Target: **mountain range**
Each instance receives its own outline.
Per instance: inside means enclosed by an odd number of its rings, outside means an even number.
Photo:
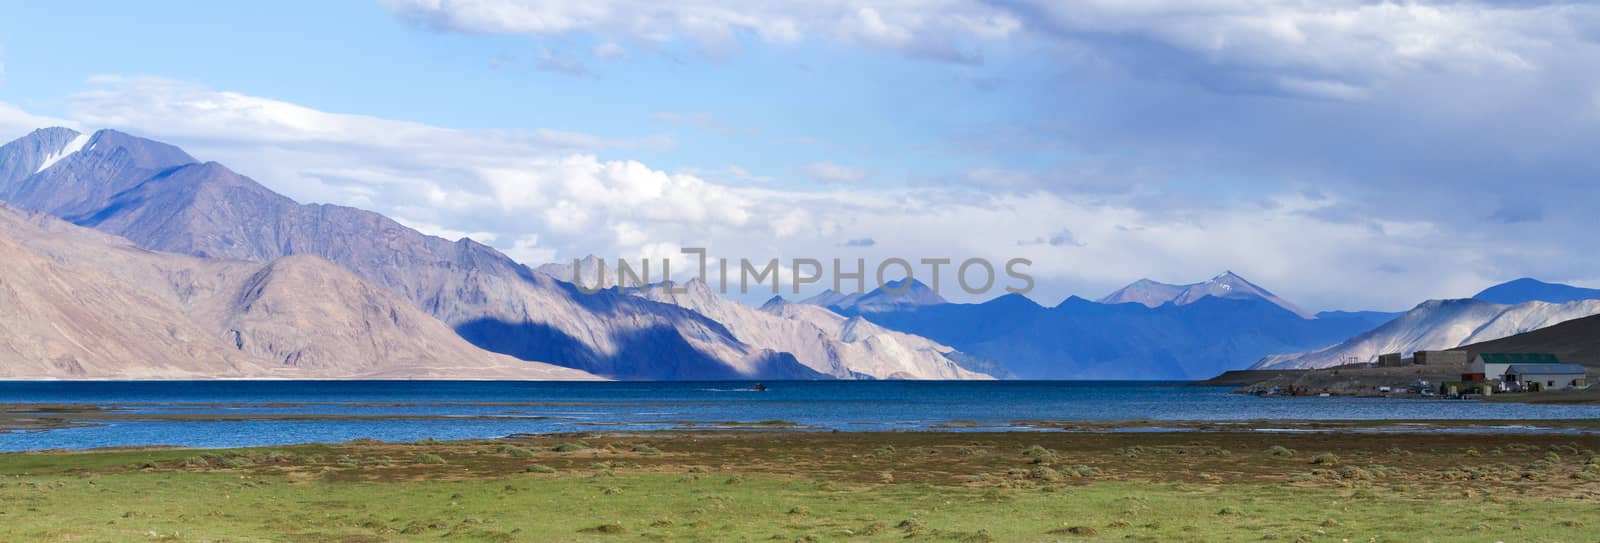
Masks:
[[[425,235],[379,214],[338,205],[300,204],[214,162],[199,162],[177,147],[107,129],[85,135],[65,128],[41,129],[0,148],[0,200],[126,239],[145,249],[211,259],[268,262],[303,254],[326,260],[399,297],[444,324],[481,349],[531,361],[544,361],[616,379],[797,379],[874,376],[874,369],[904,363],[902,359],[853,358],[865,368],[822,373],[797,360],[794,354],[741,342],[725,325],[690,308],[611,290],[585,295],[573,285],[526,267],[489,247],[467,239],[452,241]],[[940,371],[891,373],[894,378],[959,378],[980,375]]]
[[[317,257],[301,255],[260,262],[206,259],[145,251],[122,239],[0,204],[0,321],[0,378],[155,379],[245,378],[598,380],[586,372],[491,353],[472,346],[444,325],[401,298]]]
[[[1582,299],[1561,304],[1535,300],[1508,305],[1474,299],[1428,300],[1385,324],[1336,344],[1312,351],[1268,356],[1258,361],[1252,369],[1304,369],[1328,367],[1353,363],[1373,363],[1383,353],[1399,353],[1407,357],[1418,350],[1446,350],[1489,341],[1537,330],[1575,319],[1600,314],[1600,299]],[[1500,299],[1519,301],[1526,297],[1507,296]]]
[[[976,304],[950,303],[922,282],[909,278],[863,293],[826,292],[794,303],[778,298],[757,309],[727,300],[698,280],[648,289],[622,288],[597,276],[598,259],[530,268],[481,243],[428,236],[377,213],[335,205],[299,204],[218,163],[198,161],[177,147],[111,130],[86,133],[50,127],[0,147],[0,199],[16,208],[6,208],[4,302],[16,308],[0,333],[1,377],[319,376],[676,379],[1195,379],[1242,367],[1318,367],[1395,351],[1447,348],[1499,338],[1598,313],[1597,291],[1524,279],[1489,288],[1472,299],[1427,302],[1403,314],[1365,311],[1310,313],[1230,271],[1189,285],[1141,279],[1095,302],[1073,297],[1049,308],[1015,293]],[[570,282],[574,272],[600,291],[588,294]]]
[[[1207,281],[1182,285],[1167,284],[1147,279],[1141,279],[1097,301],[1104,304],[1136,303],[1154,309],[1167,304],[1178,306],[1188,305],[1209,297],[1231,299],[1264,300],[1306,319],[1314,319],[1316,316],[1231,272],[1227,271]]]
[[[823,307],[788,303],[778,296],[757,309],[719,295],[700,277],[681,283],[656,283],[647,288],[629,287],[619,289],[628,294],[689,309],[725,325],[736,338],[745,343],[794,355],[799,362],[818,373],[841,379],[899,379],[922,378],[945,379],[992,379],[992,375],[964,368],[961,363],[971,361],[951,348],[917,336],[880,328],[858,317],[848,318]],[[586,288],[617,288],[615,267],[603,268],[602,259],[589,255],[573,264],[553,263],[538,266],[537,271],[559,278],[577,279]]]
[[[881,287],[865,292],[843,293],[830,289],[800,301],[801,304],[825,307],[843,313],[868,313],[911,310],[918,307],[939,305],[949,303],[930,287],[922,282],[907,278],[888,281]]]
[[[1240,367],[1273,353],[1312,348],[1335,342],[1372,327],[1372,317],[1362,314],[1330,314],[1323,318],[1302,316],[1302,311],[1230,271],[1205,282],[1180,287],[1141,280],[1108,299],[1129,301],[1122,303],[1095,302],[1073,296],[1055,307],[1043,307],[1024,296],[1013,294],[976,304],[924,304],[877,311],[835,307],[888,328],[927,337],[972,356],[1002,362],[1011,375],[1025,379],[1199,379]],[[1217,292],[1224,295],[1198,295],[1202,292]]]

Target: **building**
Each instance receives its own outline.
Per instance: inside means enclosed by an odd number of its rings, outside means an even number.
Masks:
[[[1378,366],[1383,367],[1396,367],[1405,365],[1405,360],[1400,353],[1385,353],[1378,356]]]
[[[1425,365],[1466,365],[1469,361],[1469,357],[1467,351],[1451,350],[1445,350],[1441,351],[1416,351],[1413,356],[1414,364]]]
[[[1514,364],[1508,368],[1504,375],[1504,379],[1508,386],[1530,391],[1559,390],[1586,387],[1586,371],[1582,366],[1575,364]]]
[[[1469,372],[1484,374],[1487,380],[1502,380],[1505,373],[1513,365],[1561,364],[1561,362],[1555,355],[1546,353],[1482,353],[1475,357],[1471,363]]]

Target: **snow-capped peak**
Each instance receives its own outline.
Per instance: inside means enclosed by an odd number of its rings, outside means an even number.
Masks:
[[[36,174],[42,172],[61,160],[83,149],[86,144],[91,140],[92,134],[84,133],[80,133],[60,149],[50,155],[46,156],[34,173]]]
[[[1169,303],[1178,306],[1194,303],[1205,297],[1236,299],[1256,298],[1270,302],[1307,319],[1315,319],[1314,315],[1284,300],[1230,271],[1225,271],[1204,282],[1181,285],[1176,285],[1141,279],[1099,300],[1099,303],[1117,304],[1122,303],[1137,303],[1153,308]]]

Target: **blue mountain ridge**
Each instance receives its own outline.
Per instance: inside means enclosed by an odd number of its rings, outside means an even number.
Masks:
[[[1018,379],[1148,379],[1171,380],[1204,379],[1228,370],[1245,367],[1266,355],[1316,348],[1331,344],[1374,327],[1383,314],[1355,313],[1329,313],[1318,319],[1306,319],[1266,299],[1204,297],[1184,305],[1166,304],[1153,308],[1137,303],[1104,304],[1074,296],[1053,307],[1044,307],[1021,295],[1009,294],[978,304],[949,303],[887,311],[867,312],[846,311],[889,328],[928,337],[975,356],[1002,361]]]
[[[1591,299],[1600,299],[1600,289],[1590,289],[1561,284],[1549,283],[1530,278],[1522,278],[1490,287],[1473,296],[1473,299],[1492,303],[1512,305],[1534,301],[1540,301],[1552,303],[1563,303]]]

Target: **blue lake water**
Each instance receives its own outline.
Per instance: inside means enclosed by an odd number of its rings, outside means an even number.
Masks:
[[[1265,398],[1228,394],[1229,389],[1146,382],[951,382],[855,381],[771,382],[768,392],[749,391],[750,383],[676,382],[533,383],[525,382],[204,382],[0,382],[0,403],[59,403],[103,405],[131,414],[312,415],[379,418],[359,420],[110,421],[90,426],[45,431],[0,433],[0,451],[152,445],[207,447],[257,446],[372,438],[389,441],[499,437],[519,433],[626,431],[722,427],[728,424],[786,420],[810,429],[849,431],[921,430],[959,422],[962,430],[1031,430],[1015,421],[1046,420],[1111,421],[1142,419],[1164,421],[1297,420],[1521,420],[1600,419],[1600,407],[1365,398]],[[425,420],[381,417],[429,417]]]

